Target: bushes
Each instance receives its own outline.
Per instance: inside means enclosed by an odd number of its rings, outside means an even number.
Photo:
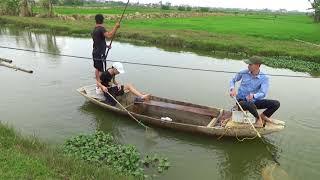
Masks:
[[[201,7],[200,10],[200,12],[209,12],[209,8],[207,7]]]
[[[186,11],[186,7],[183,6],[179,6],[178,9],[180,11]]]
[[[170,6],[168,5],[161,5],[161,9],[165,10],[169,10],[170,8]]]
[[[19,4],[20,0],[1,0],[0,3],[0,14],[11,15],[19,15]]]
[[[193,9],[189,6],[179,6],[177,9],[180,11],[190,11]]]

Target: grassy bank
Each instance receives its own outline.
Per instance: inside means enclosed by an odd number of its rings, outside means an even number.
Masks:
[[[0,174],[1,179],[117,179],[134,179],[129,177],[124,177],[117,175],[111,170],[105,166],[99,166],[91,165],[80,160],[75,160],[65,156],[61,150],[51,148],[34,138],[23,138],[12,129],[0,123]]]
[[[296,41],[295,39],[311,42],[316,44],[320,44],[320,37],[318,33],[320,29],[320,24],[314,24],[311,18],[303,15],[265,15],[261,14],[251,15],[240,14],[236,16],[228,14],[224,15],[203,17],[181,18],[136,19],[130,20],[124,20],[121,28],[118,33],[117,40],[138,43],[142,45],[154,45],[160,47],[194,52],[203,54],[214,57],[223,52],[228,55],[230,54],[238,56],[242,58],[254,55],[259,55],[279,59],[282,57],[290,57],[284,59],[299,60],[320,64],[320,48],[309,44]],[[61,20],[57,18],[27,18],[7,16],[2,16],[0,19],[1,24],[12,24],[16,26],[49,31],[53,31],[57,34],[75,36],[90,37],[90,33],[94,24],[94,20]],[[108,27],[115,22],[107,22]]]

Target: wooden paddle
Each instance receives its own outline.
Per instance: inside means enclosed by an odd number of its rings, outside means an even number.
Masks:
[[[127,112],[130,117],[131,117],[142,126],[146,129],[150,128],[149,127],[145,125],[131,114],[120,102],[107,91],[107,93],[120,107]]]
[[[240,108],[242,112],[243,112],[245,117],[247,117],[247,116],[246,112],[245,112],[240,104],[236,98],[237,97],[233,97],[237,104]],[[256,133],[257,133],[258,137],[261,138],[261,135],[260,134],[256,129],[250,120],[248,120],[251,125]]]

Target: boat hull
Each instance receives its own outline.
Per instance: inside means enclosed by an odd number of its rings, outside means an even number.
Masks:
[[[231,112],[222,109],[199,105],[152,96],[150,102],[134,103],[134,97],[131,93],[127,93],[117,100],[135,117],[142,122],[149,125],[191,133],[202,134],[212,136],[250,137],[254,137],[258,135],[249,124],[232,122],[234,121],[227,119],[231,117]],[[112,106],[103,102],[103,96],[98,97],[94,95],[95,90],[95,86],[86,86],[76,90],[88,100],[93,103],[110,111],[124,115],[128,115],[127,111],[118,106]],[[280,131],[284,129],[284,125],[271,123],[267,123],[264,128],[256,128],[262,136],[264,135]],[[221,121],[224,121],[229,120],[225,126],[221,126]],[[163,120],[162,117],[168,117],[172,121]]]

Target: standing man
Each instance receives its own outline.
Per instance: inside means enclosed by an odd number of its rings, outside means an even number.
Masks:
[[[107,46],[106,42],[106,38],[111,39],[115,34],[118,28],[120,28],[120,24],[116,23],[112,31],[106,31],[105,27],[103,26],[104,18],[102,14],[97,14],[95,17],[96,24],[94,29],[93,30],[91,35],[93,40],[93,48],[92,55],[94,64],[95,72],[96,83],[100,82],[100,78],[101,72],[103,72],[105,68],[106,64],[106,59],[105,55],[106,51],[106,48],[112,48]],[[96,88],[97,93],[99,92],[99,88]]]
[[[260,67],[262,63],[262,57],[254,56],[245,61],[248,65],[248,69],[240,71],[230,82],[230,96],[236,97],[240,104],[244,110],[248,110],[256,119],[255,127],[263,127],[264,122],[272,122],[270,118],[273,114],[280,106],[280,101],[274,100],[264,99],[268,93],[269,85],[269,79],[265,73],[261,72]],[[238,95],[236,92],[235,87],[235,83],[241,80],[240,86],[238,90]],[[262,114],[258,115],[257,109],[266,109]]]

